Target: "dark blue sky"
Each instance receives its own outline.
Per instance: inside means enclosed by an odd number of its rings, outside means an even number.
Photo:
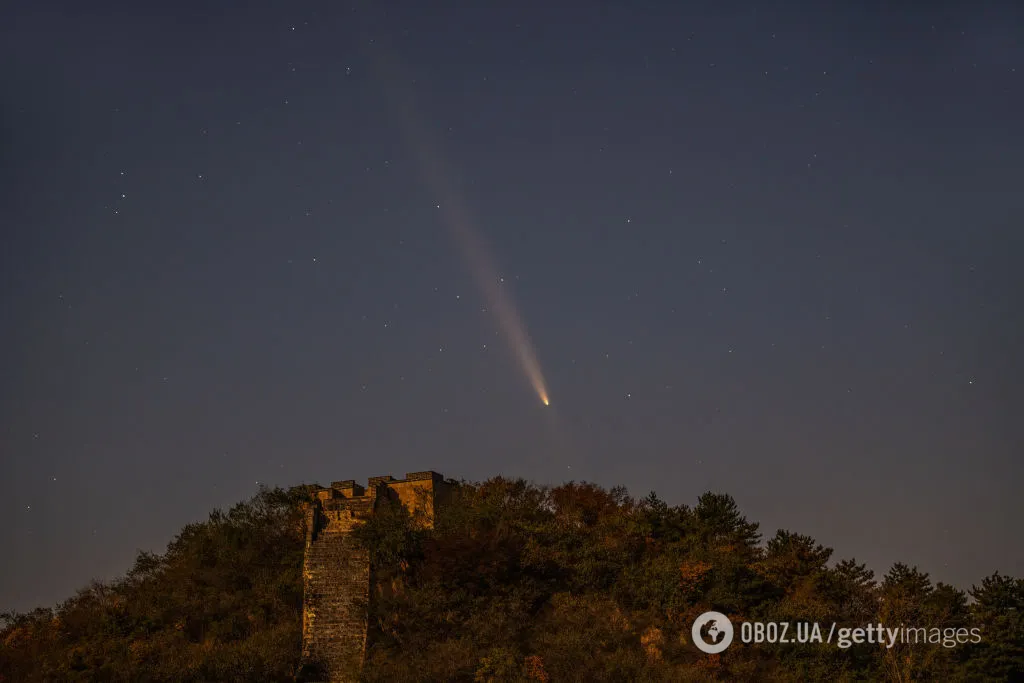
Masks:
[[[902,560],[964,587],[995,570],[1024,576],[1022,461],[1024,249],[1024,11],[1009,3],[883,4],[630,3],[92,3],[96,9],[40,1],[5,7],[0,25],[2,72],[0,449],[0,609],[24,609],[68,596],[91,577],[109,578],[128,569],[137,549],[160,550],[181,526],[252,494],[259,483],[286,485],[431,469],[475,480],[503,473],[552,484],[579,478],[687,504],[708,489],[730,493],[768,535],[780,527],[802,532],[881,571]],[[452,231],[451,207],[488,246],[502,294],[514,302],[536,352],[553,405],[541,406]],[[402,121],[435,141],[425,165]]]

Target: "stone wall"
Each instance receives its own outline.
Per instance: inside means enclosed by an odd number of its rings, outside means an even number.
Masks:
[[[366,490],[351,480],[333,482],[331,487],[317,491],[314,500],[305,508],[307,533],[303,572],[304,579],[303,632],[303,664],[322,667],[322,679],[330,683],[340,683],[358,680],[365,655],[367,642],[367,609],[370,598],[371,569],[368,554],[357,546],[351,536],[351,529],[365,521],[383,500],[399,501],[425,526],[432,526],[435,504],[443,500],[450,486],[441,475],[434,472],[407,473],[405,480],[396,480],[389,476],[370,478]]]

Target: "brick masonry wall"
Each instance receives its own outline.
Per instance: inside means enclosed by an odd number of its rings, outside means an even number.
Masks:
[[[371,478],[366,490],[349,480],[334,482],[331,488],[321,489],[306,507],[306,547],[304,561],[303,662],[323,666],[326,683],[346,683],[359,680],[367,645],[367,609],[370,598],[370,563],[368,553],[357,546],[349,532],[372,514],[376,506],[386,500],[398,501],[428,526],[432,526],[435,498],[449,487],[442,476],[434,472],[406,474],[406,480],[396,480],[389,476]]]
[[[305,659],[320,663],[325,667],[329,683],[357,681],[365,653],[367,630],[366,604],[369,598],[369,553],[357,547],[348,531],[359,522],[348,510],[325,510],[320,506],[315,506],[310,521],[321,527],[308,540],[304,562],[303,654]]]

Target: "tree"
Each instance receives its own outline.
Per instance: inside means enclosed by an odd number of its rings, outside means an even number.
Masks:
[[[481,483],[462,482],[435,515],[433,528],[426,528],[399,505],[383,504],[354,534],[373,560],[367,659],[362,678],[369,681],[524,681],[893,680],[1017,680],[1024,674],[1024,581],[994,573],[966,594],[902,563],[892,566],[879,583],[865,565],[846,559],[829,568],[833,550],[798,532],[780,530],[760,548],[758,526],[746,519],[731,496],[707,493],[693,507],[671,506],[653,495],[636,502],[623,491],[577,482],[551,489],[497,477]],[[91,584],[53,609],[4,616],[0,640],[0,683],[50,681],[159,682],[319,680],[322,671],[299,671],[304,521],[300,503],[309,499],[309,488],[261,491],[251,499],[182,529],[163,553],[140,553],[122,580]],[[734,620],[836,621],[842,626],[914,627],[919,643],[866,644],[845,649],[810,645],[734,647],[716,656],[699,652],[690,642],[693,619],[712,608]],[[963,642],[972,627],[982,629],[978,642]]]
[[[694,511],[694,516],[699,540],[706,549],[726,549],[749,554],[755,549],[761,538],[758,524],[749,522],[740,512],[735,500],[727,494],[719,494],[708,492],[700,497]]]
[[[974,677],[987,676],[992,680],[1024,680],[1024,580],[1005,576],[997,572],[981,580],[981,585],[972,587],[970,594],[974,601],[970,608],[971,625],[980,629],[980,642],[969,644],[964,651],[965,672]]]
[[[302,591],[301,574],[303,539],[299,502],[309,496],[305,487],[290,491],[263,489],[253,498],[224,512],[215,509],[206,522],[187,525],[169,545],[165,554],[141,553],[125,577],[109,583],[94,582],[54,609],[9,617],[0,652],[0,679],[30,683],[34,681],[278,681],[290,678],[298,664]]]
[[[883,651],[882,663],[886,674],[891,680],[904,681],[932,678],[950,681],[957,673],[957,654],[949,644],[948,636],[966,625],[968,617],[966,598],[962,591],[941,583],[933,586],[928,574],[898,562],[890,570],[883,579],[880,592],[879,622],[889,628],[903,628],[904,637]]]

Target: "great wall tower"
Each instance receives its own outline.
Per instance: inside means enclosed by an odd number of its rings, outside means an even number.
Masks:
[[[440,503],[453,484],[434,471],[407,473],[405,479],[397,480],[389,476],[371,477],[365,489],[353,480],[333,482],[330,487],[316,490],[313,501],[305,505],[306,537],[303,572],[304,581],[302,655],[303,664],[316,666],[321,673],[316,679],[327,683],[341,683],[359,680],[367,645],[367,607],[371,598],[372,569],[367,551],[358,547],[350,535],[351,530],[371,516],[382,502],[395,501],[403,505],[423,526],[432,527],[435,504]]]

